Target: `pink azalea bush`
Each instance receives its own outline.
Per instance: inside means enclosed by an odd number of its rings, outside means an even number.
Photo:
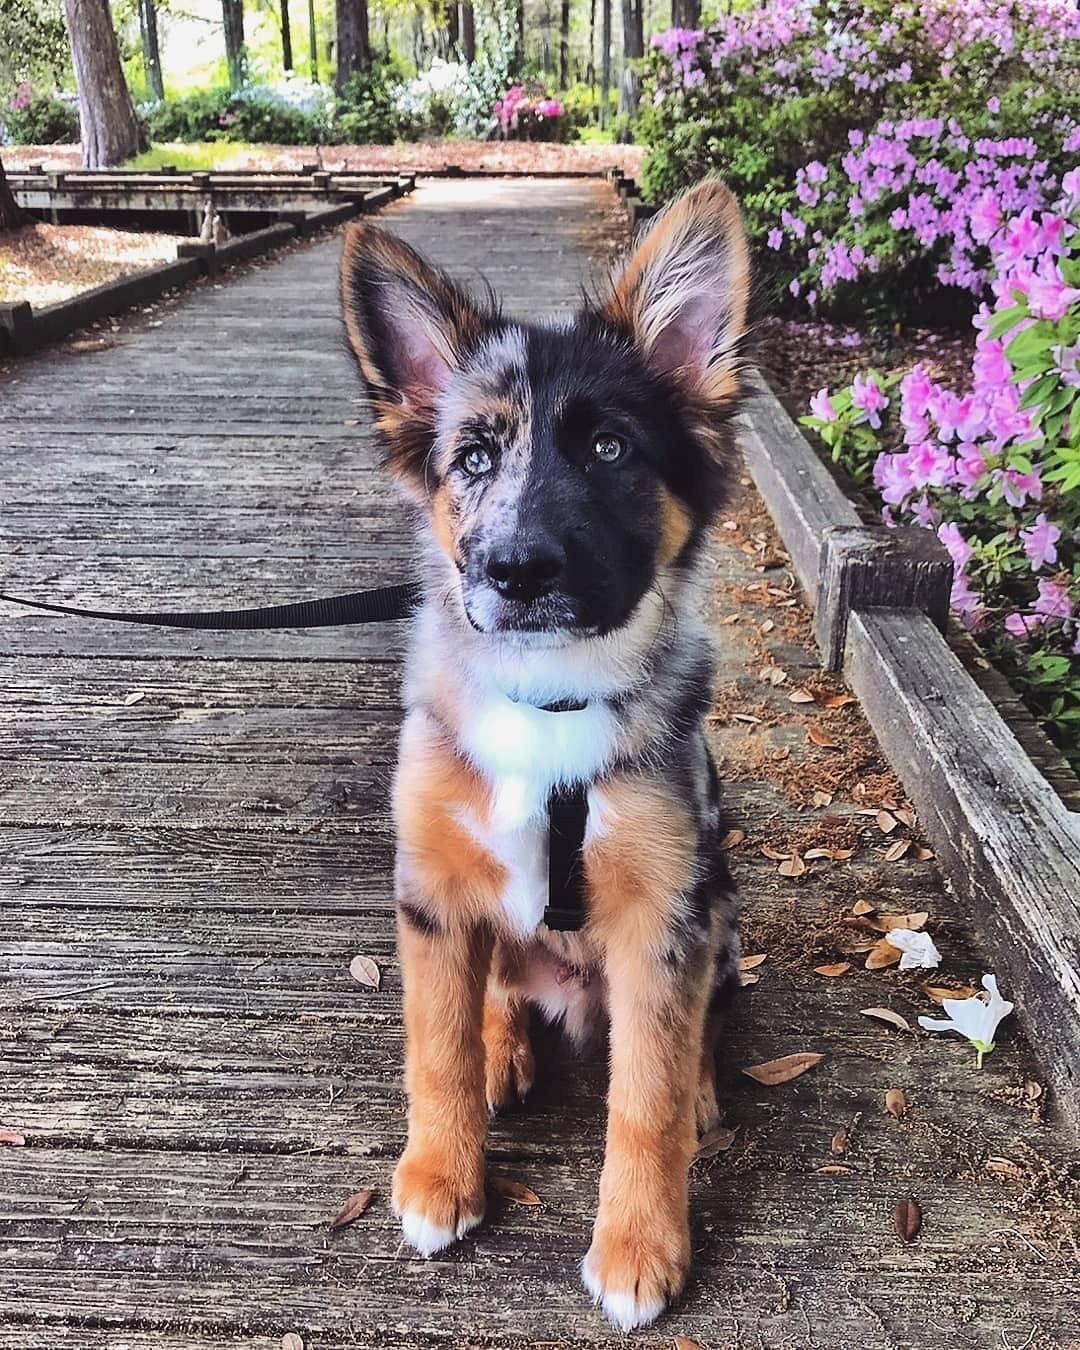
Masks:
[[[543,93],[531,95],[523,84],[511,85],[495,102],[492,109],[492,117],[498,124],[502,135],[509,139],[536,140],[562,140],[564,108],[560,100]]]
[[[751,238],[759,248],[759,269],[791,307],[849,316],[946,322],[950,314],[965,317],[988,291],[988,242],[1004,217],[1047,210],[1080,149],[1080,111],[1074,91],[1080,81],[1080,9],[1073,0],[860,0],[761,0],[755,7],[730,13],[708,30],[673,29],[654,38],[653,69],[639,136],[649,145],[642,181],[652,199],[661,199],[710,172],[722,173],[742,200]]]
[[[884,377],[873,370],[858,374],[848,389],[818,391],[803,422],[819,433],[838,461],[877,490],[886,524],[914,524],[935,530],[954,562],[953,609],[996,655],[1064,744],[1076,755],[1080,712],[1080,168],[1065,175],[1062,194],[1049,208],[1001,218],[987,236],[989,301],[979,305],[969,387],[958,393],[936,382],[922,366]]]

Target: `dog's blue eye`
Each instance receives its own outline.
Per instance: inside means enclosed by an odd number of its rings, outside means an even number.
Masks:
[[[494,466],[492,456],[483,447],[473,446],[462,456],[461,463],[466,473],[473,477],[481,477],[491,472]]]
[[[625,455],[626,447],[624,441],[618,436],[611,434],[602,434],[595,437],[592,448],[595,458],[606,464],[612,464],[617,462]]]

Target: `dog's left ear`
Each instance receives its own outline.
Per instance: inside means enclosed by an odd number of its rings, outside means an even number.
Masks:
[[[718,180],[707,180],[673,201],[652,222],[626,263],[613,277],[610,294],[600,307],[604,316],[630,335],[652,369],[671,378],[693,401],[717,412],[733,407],[739,392],[738,344],[745,334],[750,284],[749,252],[738,206],[732,193]]]
[[[388,466],[412,488],[422,487],[424,466],[434,433],[436,402],[452,373],[482,338],[488,319],[444,273],[428,263],[403,241],[382,230],[359,222],[346,232],[341,265],[341,294],[346,333],[375,405],[378,424],[388,446]]]

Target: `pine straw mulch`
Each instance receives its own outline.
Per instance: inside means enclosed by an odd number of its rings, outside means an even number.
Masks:
[[[166,234],[125,231],[95,226],[33,223],[3,235],[0,241],[0,304],[25,301],[37,308],[58,302],[102,284],[164,262],[175,261],[179,237]]]

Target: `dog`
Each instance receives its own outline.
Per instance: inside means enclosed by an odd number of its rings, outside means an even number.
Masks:
[[[688,1173],[700,1132],[715,1124],[714,1022],[738,978],[737,907],[720,843],[725,829],[718,778],[703,732],[714,670],[708,632],[699,615],[705,541],[729,482],[751,269],[737,202],[721,182],[709,179],[666,207],[600,293],[571,317],[536,324],[503,318],[494,299],[476,301],[394,235],[360,222],[346,233],[341,275],[344,328],[372,402],[388,466],[416,511],[424,600],[411,628],[393,805],[397,835],[395,894],[407,1042],[408,1143],[395,1171],[392,1200],[409,1244],[428,1257],[479,1224],[485,1211],[484,1146],[488,1113],[528,1094],[535,1074],[527,1020],[533,1004],[580,1040],[606,1015],[611,1043],[608,1121],[597,1218],[581,1271],[593,1299],[622,1330],[651,1322],[682,1289],[689,1269]],[[575,786],[588,792],[582,854],[585,924],[578,932],[556,932],[542,922],[547,895],[548,802],[553,791]]]

